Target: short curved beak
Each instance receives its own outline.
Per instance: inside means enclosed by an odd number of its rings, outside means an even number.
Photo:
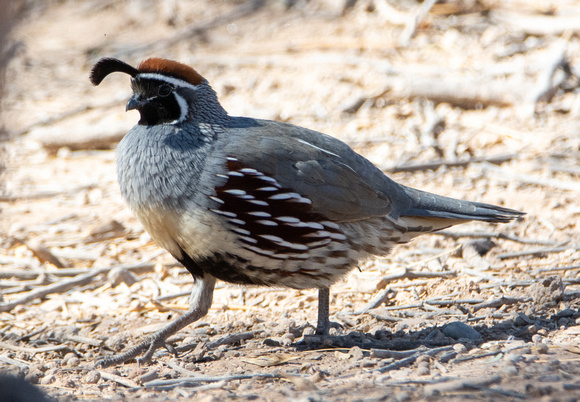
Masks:
[[[126,111],[132,110],[139,109],[144,106],[146,102],[140,95],[134,94],[129,100],[126,106]]]

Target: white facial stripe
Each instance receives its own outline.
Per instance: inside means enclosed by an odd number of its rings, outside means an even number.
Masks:
[[[137,78],[151,79],[156,80],[163,81],[175,86],[187,87],[193,90],[197,90],[197,86],[193,85],[186,81],[176,78],[157,73],[141,73],[137,75]]]
[[[186,119],[187,115],[188,115],[189,109],[188,105],[185,99],[176,93],[174,91],[173,94],[174,95],[176,100],[179,105],[181,113],[179,118],[175,121],[171,122],[171,124],[181,123],[182,122]]]

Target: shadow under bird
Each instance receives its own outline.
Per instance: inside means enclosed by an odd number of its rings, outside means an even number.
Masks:
[[[285,123],[228,115],[207,80],[189,66],[162,58],[148,58],[136,68],[115,58],[102,58],[92,69],[90,81],[98,86],[109,73],[122,72],[130,75],[133,94],[126,109],[140,111],[140,120],[121,141],[117,150],[117,173],[122,195],[151,237],[177,259],[195,278],[188,312],[135,346],[120,354],[99,358],[97,365],[110,366],[136,359],[141,363],[150,362],[157,347],[167,347],[166,338],[206,315],[211,305],[216,279],[238,284],[319,289],[317,334],[328,334],[329,325],[329,287],[364,260],[388,254],[394,245],[408,242],[416,236],[470,221],[507,222],[524,214],[511,209],[482,203],[457,200],[421,191],[395,183],[369,161],[336,138],[308,129]]]

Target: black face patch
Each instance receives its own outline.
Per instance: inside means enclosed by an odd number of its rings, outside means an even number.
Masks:
[[[151,126],[160,124],[173,122],[180,119],[182,112],[181,107],[177,100],[174,92],[175,88],[172,85],[160,80],[148,79],[133,79],[131,84],[134,94],[138,97],[140,104],[137,108],[141,117],[138,124]]]

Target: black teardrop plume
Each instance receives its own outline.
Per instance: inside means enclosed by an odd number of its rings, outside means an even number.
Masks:
[[[139,72],[137,69],[122,61],[114,58],[102,58],[95,64],[91,72],[90,79],[91,83],[96,86],[100,84],[105,77],[114,72],[122,72],[128,74],[132,77],[135,77]]]

